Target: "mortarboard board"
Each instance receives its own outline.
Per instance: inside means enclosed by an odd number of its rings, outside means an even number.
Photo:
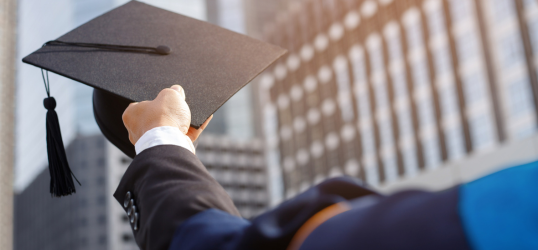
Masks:
[[[198,128],[212,114],[232,96],[266,68],[285,53],[283,49],[213,25],[139,2],[131,1],[96,18],[53,41],[46,42],[43,47],[24,58],[24,62],[88,85],[94,88],[93,104],[94,114],[99,127],[107,139],[130,157],[135,157],[134,146],[129,142],[128,134],[121,117],[123,112],[130,103],[154,99],[162,89],[178,84],[185,90],[192,117],[191,126]],[[48,78],[43,74],[48,97],[44,103],[47,110],[47,145],[51,178],[51,193],[56,196],[68,195],[75,191],[69,167],[66,159],[56,114],[54,110],[55,102],[50,96]]]

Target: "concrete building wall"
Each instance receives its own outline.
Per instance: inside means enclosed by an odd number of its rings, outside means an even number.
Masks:
[[[118,186],[123,175],[132,161],[131,159],[109,142],[107,140],[106,145],[107,159],[106,159],[108,167],[107,170],[107,182],[106,186],[107,202],[107,210],[109,218],[107,232],[109,232],[109,238],[108,245],[109,249],[126,250],[135,250],[139,249],[134,239],[129,221],[127,216],[121,205],[118,203],[112,195]]]
[[[416,0],[404,1],[382,0],[308,0],[294,5],[274,17],[265,30],[264,40],[289,49],[289,54],[281,59],[260,78],[258,91],[266,141],[273,164],[280,166],[286,197],[290,197],[327,178],[344,175],[360,178],[370,185],[385,190],[416,182],[423,186],[430,183],[434,189],[469,180],[499,168],[494,166],[505,166],[533,158],[532,147],[524,149],[537,132],[537,88],[534,41],[537,1],[503,0]]]
[[[126,156],[113,146],[101,135],[78,137],[67,147],[67,154],[71,169],[83,186],[77,186],[77,193],[68,197],[55,198],[51,197],[49,191],[50,176],[47,168],[42,171],[24,190],[15,196],[15,249],[19,250],[48,249],[52,250],[61,249],[104,249],[132,250],[138,248],[135,243],[129,223],[121,206],[112,196],[118,184],[130,161]]]
[[[0,3],[0,138],[3,138],[0,142],[0,181],[0,204],[2,204],[0,210],[0,226],[0,249],[12,249],[13,245],[13,179],[14,157],[14,103],[15,81],[15,71],[17,16],[17,1],[13,0],[2,0]]]
[[[221,184],[230,196],[242,216],[246,218],[251,218],[262,213],[270,206],[269,201],[267,176],[264,155],[263,142],[258,139],[243,140],[226,136],[204,135],[199,140],[196,150],[196,154],[212,176]]]

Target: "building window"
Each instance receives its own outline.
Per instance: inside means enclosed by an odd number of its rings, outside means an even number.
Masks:
[[[510,116],[515,117],[513,118],[520,116],[528,114],[533,111],[532,104],[532,97],[530,93],[529,82],[527,78],[523,78],[511,84],[509,88],[510,108]]]
[[[104,185],[106,181],[106,180],[103,176],[99,176],[96,181],[98,185]]]
[[[492,8],[495,21],[498,23],[506,22],[508,18],[512,17],[514,13],[512,12],[514,11],[513,0],[490,0],[491,2],[487,4]]]
[[[492,123],[485,114],[476,116],[470,119],[471,127],[471,136],[473,147],[474,148],[479,150],[485,148],[491,144],[493,139],[491,135],[492,135]]]
[[[107,239],[106,235],[100,235],[98,239],[99,246],[100,245],[106,245],[107,241]]]
[[[131,242],[133,240],[133,236],[132,235],[128,233],[124,233],[122,236],[122,241],[125,242]]]
[[[427,167],[432,168],[436,166],[440,163],[440,157],[438,147],[439,143],[436,137],[424,140],[423,144],[425,156],[425,162]]]
[[[465,154],[464,148],[463,146],[464,144],[462,135],[463,133],[461,126],[456,127],[448,129],[446,133],[447,135],[447,150],[450,158],[453,159],[457,159],[461,157]]]
[[[434,51],[434,59],[435,71],[438,77],[439,76],[440,76],[447,73],[450,73],[452,69],[452,63],[448,48],[448,47],[444,46]]]
[[[107,220],[105,215],[99,215],[97,219],[97,223],[100,225],[102,225],[106,224],[106,222]]]
[[[80,221],[80,226],[84,227],[87,226],[87,218],[81,218]]]
[[[485,100],[486,93],[485,92],[485,82],[482,75],[478,72],[475,72],[470,75],[464,78],[463,81],[465,96],[465,98],[467,105],[471,105]]]
[[[450,7],[452,19],[454,22],[458,22],[465,21],[469,18],[473,16],[474,16],[474,8],[472,0],[450,0]]]
[[[500,60],[504,71],[505,70],[518,64],[519,63],[523,62],[523,57],[521,40],[519,38],[516,34],[512,33],[502,39],[499,43]]]
[[[469,30],[456,38],[457,42],[457,48],[456,46],[458,57],[460,64],[463,64],[471,61],[477,57],[479,49],[477,36],[474,30]]]
[[[97,199],[97,203],[98,205],[102,205],[106,204],[106,197],[102,195],[100,196],[98,196]]]
[[[102,167],[106,166],[105,165],[105,159],[103,158],[99,158],[97,161],[97,166]]]

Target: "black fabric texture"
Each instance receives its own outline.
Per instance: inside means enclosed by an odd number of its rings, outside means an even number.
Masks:
[[[375,201],[381,199],[383,196],[367,188],[363,187],[358,180],[348,177],[339,177],[327,180],[309,189],[303,193],[250,221],[213,209],[202,212],[190,218],[177,228],[174,238],[170,246],[169,250],[200,249],[239,250],[256,249],[264,250],[287,249],[296,232],[315,214],[327,207],[340,202],[348,202],[366,199]]]
[[[93,93],[93,110],[95,119],[103,135],[114,145],[129,157],[134,158],[136,154],[134,145],[130,142],[127,130],[123,123],[122,114],[129,105],[131,101],[106,91],[95,89]]]
[[[136,156],[124,175],[114,195],[115,199],[123,206],[124,198],[127,192],[131,192],[139,213],[139,229],[133,232],[138,245],[142,250],[167,249],[173,237],[174,231],[183,221],[196,214],[207,209],[214,208],[224,211],[233,215],[240,216],[231,199],[225,191],[209,174],[205,168],[195,155],[183,147],[168,145],[153,147],[145,150]]]
[[[470,249],[459,214],[458,206],[459,196],[459,186],[445,191],[436,193],[417,191],[405,191],[386,197],[367,207],[354,208],[349,211],[340,214],[326,221],[312,232],[301,246],[300,250],[335,249],[378,249],[382,250],[403,249],[424,249],[449,250],[456,249],[463,250]]]
[[[178,84],[184,88],[192,116],[191,126],[197,128],[212,114],[232,96],[273,62],[285,53],[283,49],[246,36],[219,27],[214,25],[136,1],[131,1],[86,23],[57,39],[66,42],[111,44],[130,46],[145,46],[149,47],[168,46],[172,52],[168,55],[162,55],[70,46],[45,46],[24,58],[23,62],[33,65],[122,97],[128,100],[137,102],[154,99],[162,89]]]

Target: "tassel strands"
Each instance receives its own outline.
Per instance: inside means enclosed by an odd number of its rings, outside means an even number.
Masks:
[[[80,183],[71,170],[68,163],[61,133],[58,116],[55,110],[56,102],[54,98],[50,96],[50,87],[49,83],[48,72],[46,72],[46,78],[43,68],[42,70],[42,74],[45,85],[46,92],[48,97],[44,99],[44,105],[47,110],[46,119],[46,134],[49,169],[51,179],[50,184],[50,192],[53,197],[60,197],[70,195],[77,192],[73,179],[74,178],[80,186]]]

